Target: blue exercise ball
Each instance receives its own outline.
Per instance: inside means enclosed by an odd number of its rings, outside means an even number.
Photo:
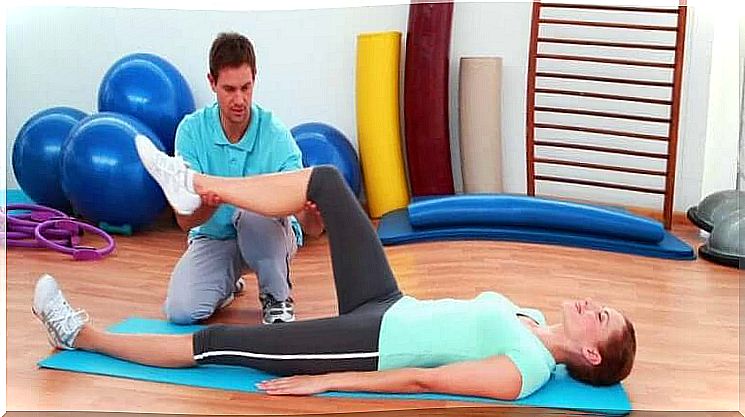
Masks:
[[[22,190],[36,203],[70,213],[70,205],[62,189],[60,181],[60,154],[62,146],[69,133],[78,122],[89,115],[77,109],[68,107],[53,107],[34,114],[21,128],[13,144],[12,157],[12,166],[18,183]]]
[[[128,115],[136,118],[152,129],[165,147],[167,153],[173,154],[176,128],[184,116],[195,111],[195,104],[192,92],[186,80],[176,67],[164,59],[156,55],[145,53],[136,53],[125,56],[114,63],[102,79],[98,94],[98,111],[103,112],[114,112]]]
[[[330,125],[318,122],[311,122],[298,125],[290,130],[302,153],[302,160],[304,167],[308,167],[327,164],[333,165],[340,171],[355,195],[359,196],[361,189],[361,173],[359,160],[356,152],[350,142],[342,132]]]
[[[138,120],[126,115],[105,112],[90,116],[82,120],[71,132],[62,149],[61,160],[62,187],[74,210],[81,216],[98,224],[104,223],[110,226],[137,229],[152,223],[167,204],[162,191],[143,166],[136,151],[134,139],[137,134],[148,136],[161,151],[165,148],[150,129]]]

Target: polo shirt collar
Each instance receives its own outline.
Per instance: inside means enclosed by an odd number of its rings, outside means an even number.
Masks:
[[[257,140],[260,121],[260,117],[258,106],[252,103],[251,108],[251,112],[249,125],[241,140],[236,143],[229,142],[222,127],[220,120],[219,106],[216,102],[214,109],[214,115],[218,128],[219,134],[215,135],[214,140],[216,145],[227,145],[237,147],[247,152],[251,152],[253,149]]]

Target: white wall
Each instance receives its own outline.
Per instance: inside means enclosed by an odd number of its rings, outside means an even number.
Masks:
[[[699,15],[706,14],[710,21],[718,23],[713,26],[711,44],[711,66],[710,89],[708,104],[709,113],[704,150],[704,166],[701,185],[701,195],[705,196],[717,191],[736,188],[739,133],[739,75],[741,70],[739,64],[739,16],[724,8],[702,8]]]
[[[317,120],[333,124],[344,132],[356,146],[354,83],[356,35],[361,32],[391,30],[406,32],[408,5],[399,5],[309,10],[253,11],[208,11],[58,7],[12,9],[7,16],[7,158],[8,189],[17,187],[8,161],[14,138],[23,123],[34,112],[56,105],[74,106],[88,112],[95,112],[98,86],[104,73],[116,59],[131,52],[152,52],[164,57],[180,69],[192,87],[198,107],[210,103],[213,97],[206,80],[208,47],[217,32],[231,30],[242,32],[254,40],[258,57],[258,77],[255,99],[275,112],[290,127],[305,121]],[[457,72],[460,55],[497,55],[503,58],[503,104],[502,109],[503,181],[506,192],[525,193],[525,93],[531,4],[526,2],[504,3],[458,3],[455,7],[451,49],[451,143],[457,189],[461,190],[457,134]],[[698,16],[694,7],[689,10],[689,26],[683,91],[675,209],[681,211],[697,203],[701,196],[707,123],[713,110],[709,108],[709,75],[713,22],[708,15]],[[600,189],[584,190],[580,187],[567,187],[556,191],[613,203],[660,208],[662,198]]]

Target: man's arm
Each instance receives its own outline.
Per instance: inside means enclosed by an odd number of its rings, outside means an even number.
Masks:
[[[318,209],[314,203],[308,202],[303,209],[296,213],[294,215],[300,224],[304,234],[315,239],[325,232],[325,225]],[[301,151],[288,129],[286,133],[284,140],[287,145],[287,149],[285,157],[279,165],[278,172],[284,172],[298,170],[303,168]]]
[[[196,136],[192,131],[190,124],[185,119],[178,125],[175,137],[175,154],[183,158],[190,168],[199,173],[205,173],[197,156],[196,144],[205,138]],[[195,212],[190,215],[182,215],[175,213],[176,219],[179,226],[182,230],[187,231],[208,221],[219,206],[219,201],[212,196],[202,196],[202,205]]]
[[[430,392],[449,394],[479,396],[503,400],[514,400],[519,396],[522,385],[522,377],[516,365],[506,356],[497,356],[481,360],[462,362],[434,368],[408,368],[382,371],[329,373],[324,375],[300,376],[276,379],[259,384],[259,388],[271,395],[307,395],[331,390],[346,391],[409,393]]]

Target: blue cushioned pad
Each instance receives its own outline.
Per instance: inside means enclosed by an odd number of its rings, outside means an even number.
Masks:
[[[510,226],[482,226],[474,225],[468,226],[415,228],[411,225],[407,209],[403,208],[384,214],[378,225],[378,235],[384,245],[393,245],[422,242],[437,241],[483,240],[506,241],[560,245],[676,260],[695,260],[696,254],[692,247],[672,234],[666,231],[663,239],[657,243],[648,243],[558,230]]]

